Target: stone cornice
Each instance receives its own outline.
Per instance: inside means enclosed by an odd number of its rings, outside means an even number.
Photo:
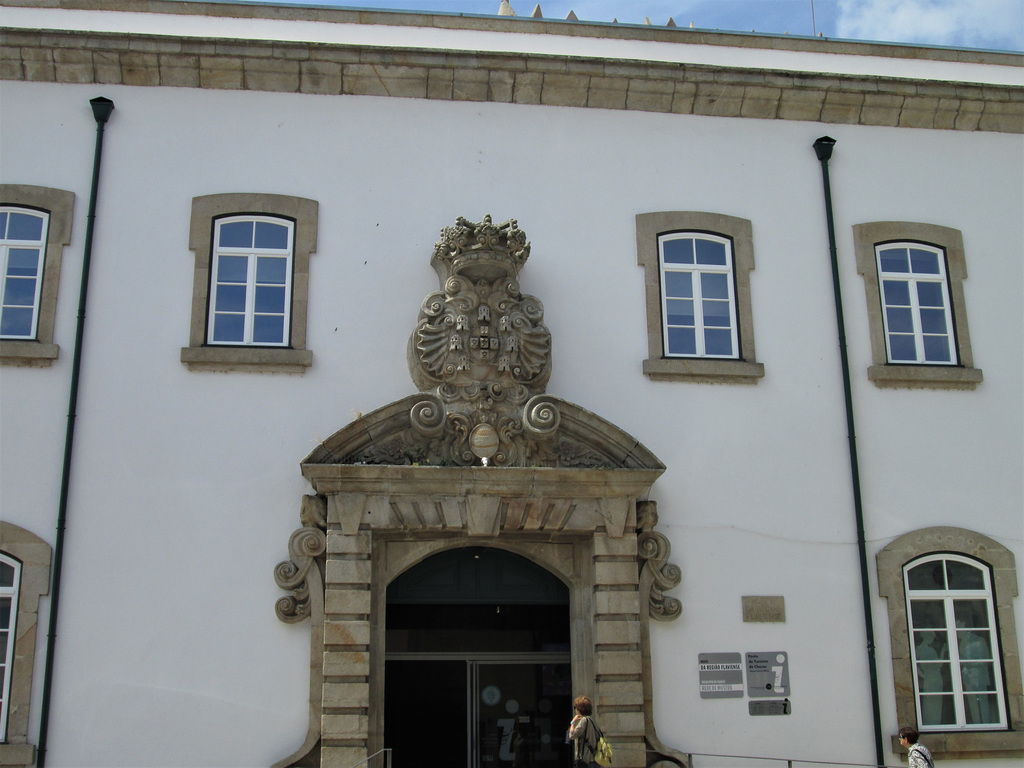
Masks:
[[[482,53],[269,41],[240,41],[167,36],[0,29],[0,79],[17,81],[183,87],[338,95],[361,95],[590,108],[897,127],[1024,133],[1024,88],[864,76],[843,76],[776,70],[514,53]]]
[[[105,11],[234,18],[414,27],[441,29],[539,34],[568,37],[634,40],[784,51],[793,51],[1024,67],[1024,55],[1010,52],[799,36],[753,33],[581,20],[575,21],[443,12],[420,12],[333,7],[318,5],[274,5],[270,2],[196,2],[180,0],[0,0],[0,6],[70,10]]]

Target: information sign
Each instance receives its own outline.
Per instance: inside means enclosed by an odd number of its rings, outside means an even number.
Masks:
[[[750,716],[767,716],[788,715],[792,712],[790,702],[787,698],[782,700],[761,700],[748,702],[748,711]]]
[[[759,652],[746,654],[746,666],[747,688],[748,695],[752,698],[773,698],[790,695],[788,664],[788,655],[784,652]]]
[[[741,653],[705,653],[699,654],[699,672],[700,694],[701,698],[743,698],[743,666]]]

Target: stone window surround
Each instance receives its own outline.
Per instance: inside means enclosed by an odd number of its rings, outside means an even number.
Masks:
[[[0,745],[0,766],[35,766],[36,747],[28,742],[29,715],[37,636],[39,598],[49,593],[50,568],[52,551],[50,545],[34,534],[11,523],[0,521],[0,551],[21,561],[21,571],[12,675],[8,716],[7,741]]]
[[[642,213],[636,215],[637,258],[645,273],[645,296],[648,332],[648,358],[643,363],[643,372],[653,380],[688,381],[723,383],[756,384],[764,375],[764,365],[756,362],[749,274],[754,268],[752,225],[749,220],[722,214],[687,211]],[[661,275],[658,254],[658,237],[662,234],[680,231],[695,231],[712,233],[732,240],[737,322],[740,351],[739,359],[683,358],[665,356],[662,317]]]
[[[40,186],[13,184],[0,184],[0,204],[26,207],[44,211],[49,214],[49,220],[45,250],[36,336],[34,340],[0,339],[0,365],[11,365],[27,367],[49,367],[58,356],[60,347],[53,342],[56,311],[63,248],[70,243],[74,202],[75,196],[72,192]]]
[[[309,257],[317,249],[318,203],[311,199],[275,194],[229,193],[193,197],[189,239],[189,248],[195,252],[195,264],[189,345],[181,349],[181,361],[191,370],[303,373],[312,363],[312,352],[306,349],[307,310],[309,277]],[[289,347],[223,346],[206,344],[214,220],[229,214],[261,214],[285,217],[295,222]]]
[[[1024,757],[1024,695],[1012,600],[1018,593],[1016,568],[1013,553],[997,542],[979,533],[955,527],[936,527],[914,531],[897,538],[876,555],[879,595],[887,599],[897,719],[901,725],[917,723],[903,568],[909,562],[927,554],[952,553],[970,556],[991,568],[993,594],[1003,666],[1008,719],[1011,730],[997,731],[959,731],[923,733],[921,740],[938,758],[951,759]],[[901,752],[896,735],[891,735],[893,752]]]
[[[864,279],[872,357],[872,364],[868,369],[868,378],[879,388],[975,389],[983,379],[982,371],[974,366],[968,326],[963,281],[967,276],[963,239],[960,230],[937,225],[909,222],[884,221],[853,225],[857,269]],[[955,341],[959,365],[890,364],[887,357],[875,248],[879,243],[915,241],[942,249],[945,253],[949,292],[954,326]]]

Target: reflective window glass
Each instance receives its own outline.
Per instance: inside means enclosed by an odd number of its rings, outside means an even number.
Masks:
[[[905,246],[880,246],[876,248],[888,361],[902,363],[921,363],[951,365],[956,363],[952,333],[953,324],[945,271],[945,255],[942,250],[921,245]]]
[[[684,235],[674,234],[659,236],[661,262],[663,336],[666,356],[724,357],[738,358],[738,342],[730,239],[711,235],[689,233]]]
[[[43,233],[45,218],[43,214],[35,214],[10,212],[7,235],[7,239],[11,240],[34,241],[40,241]]]
[[[288,220],[264,216],[241,216],[218,219],[214,253],[214,278],[211,284],[211,309],[208,342],[214,343],[269,346],[284,346],[290,341],[286,337],[291,306],[292,238],[294,223]]]
[[[922,729],[954,728],[967,729],[1005,725],[1006,714],[1002,696],[1002,676],[999,666],[999,651],[995,644],[993,602],[988,571],[961,555],[931,555],[904,567],[912,642],[911,652],[915,673],[915,694]],[[927,598],[914,595],[928,594]]]
[[[2,214],[0,233],[0,337],[16,339],[30,339],[35,338],[41,292],[48,214],[10,206],[0,210]]]
[[[979,568],[972,565],[955,560],[946,561],[946,568],[949,580],[949,588],[956,590],[985,590],[985,573]]]

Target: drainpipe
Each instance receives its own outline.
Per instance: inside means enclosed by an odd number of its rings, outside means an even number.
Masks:
[[[89,207],[87,221],[76,333],[71,379],[62,476],[53,563],[51,600],[43,682],[40,729],[37,750],[37,767],[43,768],[45,764],[57,623],[66,520],[70,481],[72,453],[77,405],[85,315],[102,150],[104,127],[114,108],[114,102],[103,97],[97,97],[90,101],[97,128]]]
[[[822,167],[824,198],[830,251],[839,347],[842,366],[852,485],[861,575],[862,596],[871,691],[877,766],[885,766],[877,673],[873,624],[870,599],[869,576],[860,479],[848,354],[839,273],[828,162],[832,155],[836,139],[824,135],[813,143],[813,147]]]

